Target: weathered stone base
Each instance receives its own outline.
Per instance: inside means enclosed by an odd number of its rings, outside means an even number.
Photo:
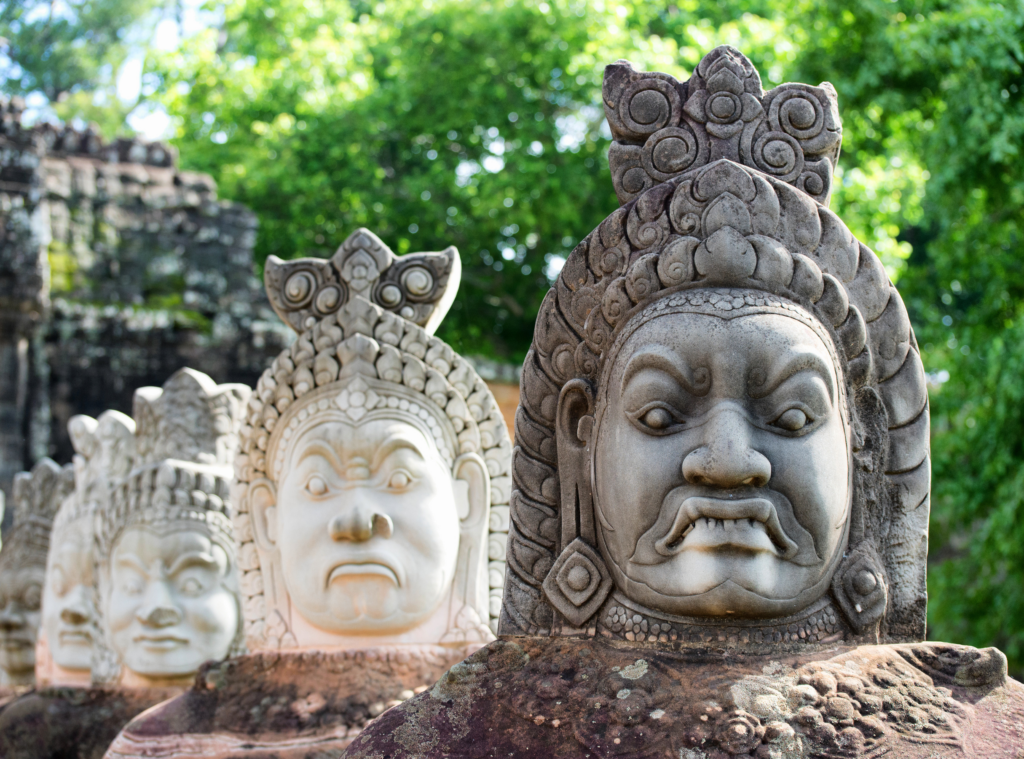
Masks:
[[[0,710],[2,710],[5,706],[26,693],[32,690],[32,686],[12,686],[8,687],[0,687]]]
[[[386,759],[441,757],[524,759],[611,757],[682,759],[753,759],[867,757],[931,758],[936,757],[1019,757],[1024,755],[1024,686],[1007,677],[1003,653],[941,643],[808,649],[757,656],[712,649],[683,648],[676,650],[613,641],[523,637],[496,641],[451,669],[432,689],[386,712],[356,738],[344,756],[350,759]]]
[[[396,646],[353,651],[288,653],[263,652],[204,666],[192,690],[140,716],[126,727],[109,748],[108,759],[153,759],[162,757],[180,759],[244,757],[248,759],[306,759],[312,757],[338,757],[367,724],[386,709],[427,689],[448,669],[476,648],[448,648],[437,646]]]
[[[28,693],[11,702],[0,713],[0,756],[4,759],[101,759],[111,742],[126,723],[146,709],[181,693],[181,688],[155,689],[94,689],[54,687]]]

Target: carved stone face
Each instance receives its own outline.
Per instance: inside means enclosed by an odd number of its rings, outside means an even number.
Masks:
[[[45,587],[43,593],[43,627],[52,658],[57,665],[67,670],[90,670],[94,639],[96,616],[92,592],[93,584],[92,532],[91,516],[67,523],[53,538],[53,544],[49,553]]]
[[[33,679],[35,661],[35,646],[41,618],[41,596],[44,579],[44,567],[35,565],[19,568],[10,568],[0,571],[0,667],[5,681],[15,683]]]
[[[691,313],[665,313],[640,326],[620,348],[603,389],[606,404],[594,430],[593,460],[600,546],[618,587],[629,598],[651,609],[678,615],[757,617],[780,616],[798,611],[822,595],[845,545],[851,493],[849,435],[841,401],[843,391],[831,353],[819,334],[797,319],[776,313],[742,313],[731,318]]]
[[[314,426],[294,441],[277,494],[277,505],[263,508],[268,538],[279,547],[284,579],[294,609],[314,626],[335,633],[393,633],[414,627],[436,611],[450,588],[458,556],[460,516],[467,508],[465,488],[458,487],[435,445],[416,425],[400,419],[375,417],[353,424],[336,419]]]
[[[128,670],[147,677],[172,677],[191,674],[205,661],[223,658],[228,653],[239,626],[239,609],[235,594],[229,586],[229,561],[225,550],[194,524],[182,523],[159,530],[134,526],[125,530],[113,547],[110,558],[110,584],[105,613],[112,646]]]

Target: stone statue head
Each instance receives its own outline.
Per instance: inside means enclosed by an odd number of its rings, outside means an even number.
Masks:
[[[502,633],[599,634],[641,641],[827,642],[845,639],[912,640],[923,634],[929,481],[927,397],[923,369],[905,308],[874,253],[856,239],[826,206],[841,135],[834,89],[787,83],[765,94],[749,60],[726,46],[707,55],[688,82],[633,70],[625,61],[606,68],[604,101],[614,139],[609,161],[622,205],[574,250],[542,306],[523,376],[522,404],[517,415],[515,476]]]
[[[331,259],[268,260],[265,271],[268,296],[277,313],[300,334],[263,375],[250,402],[236,466],[237,530],[249,648],[353,647],[374,643],[472,643],[490,640],[488,586],[501,587],[511,454],[507,430],[493,397],[472,367],[432,334],[453,301],[461,273],[456,249],[397,257],[373,234],[362,228],[351,235]],[[489,546],[489,526],[498,537]]]
[[[37,463],[30,472],[22,472],[15,476],[13,486],[14,522],[8,537],[0,551],[0,686],[27,685],[34,681],[35,652],[41,619],[41,605],[50,535],[55,512],[73,487],[73,472],[70,466],[62,468],[47,457]]]
[[[122,413],[111,410],[105,412],[97,419],[82,415],[72,417],[67,428],[74,448],[74,490],[63,501],[54,520],[46,566],[46,579],[42,596],[42,635],[49,662],[37,662],[37,680],[59,684],[88,682],[93,652],[93,644],[98,634],[94,577],[94,527],[97,510],[109,501],[112,484],[127,476],[134,458],[135,421]]]
[[[104,682],[118,679],[127,684],[151,685],[191,678],[203,662],[241,652],[242,631],[236,555],[229,496],[232,455],[237,446],[238,430],[251,389],[241,384],[218,385],[206,374],[181,368],[161,388],[149,387],[137,389],[134,400],[135,458],[130,473],[114,487],[108,502],[98,506],[96,545],[100,622],[104,639],[93,662],[93,681]]]

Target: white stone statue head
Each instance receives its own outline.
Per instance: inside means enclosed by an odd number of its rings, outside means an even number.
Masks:
[[[63,469],[50,459],[44,457],[30,471],[15,475],[13,488],[14,523],[0,553],[0,686],[27,685],[34,681],[36,644],[41,621],[41,605],[51,528],[56,511],[73,486],[73,472],[70,464]]]
[[[130,474],[115,487],[108,503],[100,506],[97,528],[99,607],[103,641],[94,660],[93,681],[119,680],[125,684],[152,685],[189,680],[203,662],[240,652],[242,631],[236,556],[229,501],[231,459],[237,444],[237,432],[250,389],[242,385],[217,385],[210,377],[190,369],[181,369],[160,388],[149,387],[136,390],[134,404],[136,458]]]
[[[64,685],[89,684],[94,642],[98,636],[94,575],[94,534],[96,511],[109,501],[112,484],[127,476],[134,459],[134,421],[122,413],[111,410],[105,412],[97,419],[82,415],[72,417],[67,428],[74,448],[74,491],[64,499],[54,520],[47,560],[42,606],[41,656],[37,662],[37,682]]]
[[[307,259],[284,263],[271,256],[266,267],[267,294],[278,313],[301,334],[263,375],[252,398],[237,463],[236,517],[249,648],[353,647],[377,643],[474,643],[491,639],[488,585],[501,585],[511,451],[507,431],[494,399],[471,367],[431,334],[452,302],[460,275],[456,249],[397,257],[371,232],[362,229],[350,236],[330,261]],[[489,546],[489,525],[497,538]]]

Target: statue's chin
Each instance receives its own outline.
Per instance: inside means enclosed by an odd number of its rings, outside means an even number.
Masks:
[[[78,647],[62,647],[59,651],[55,651],[53,655],[53,659],[56,665],[66,670],[76,671],[81,670],[89,670],[91,666],[91,649],[82,650]]]
[[[800,567],[771,554],[765,553],[725,556],[696,551],[678,554],[671,560],[655,566],[628,564],[626,576],[613,570],[619,587],[626,596],[650,609],[672,615],[741,618],[771,618],[794,614],[820,598],[828,588],[830,574],[820,564],[813,567]]]
[[[297,611],[311,624],[328,632],[343,634],[384,634],[401,633],[414,627],[426,620],[438,604],[425,604],[424,599],[410,598],[408,592],[396,587],[392,582],[380,577],[366,577],[342,582],[334,581],[326,591],[323,605],[316,609],[304,609],[293,599]]]

